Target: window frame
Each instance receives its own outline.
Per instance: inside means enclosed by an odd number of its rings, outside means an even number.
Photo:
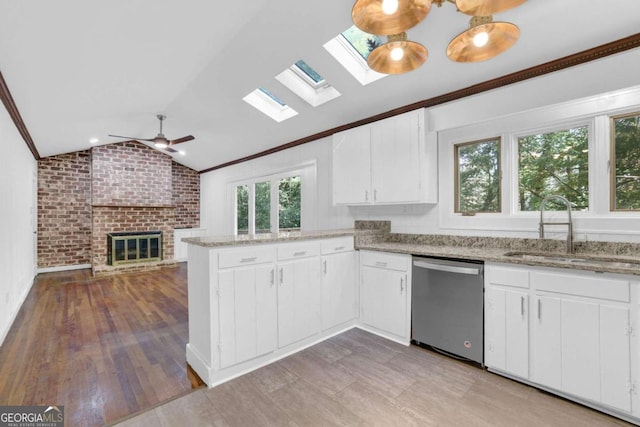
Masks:
[[[616,193],[615,189],[617,168],[616,167],[616,162],[615,119],[622,119],[632,117],[638,117],[640,121],[640,110],[620,114],[613,114],[609,115],[609,151],[610,149],[609,158],[609,211],[613,213],[617,212],[620,213],[635,213],[640,212],[640,208],[636,209],[617,209],[615,205],[616,199]]]
[[[455,143],[453,145],[453,159],[454,163],[453,167],[454,177],[454,188],[453,213],[465,215],[466,211],[460,211],[460,186],[459,153],[458,149],[461,147],[489,142],[497,142],[498,162],[498,211],[473,211],[473,214],[498,214],[502,213],[502,195],[503,191],[502,186],[502,140],[501,136],[496,136],[477,140]]]

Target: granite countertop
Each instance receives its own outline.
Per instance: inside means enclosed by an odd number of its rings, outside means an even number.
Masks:
[[[384,241],[377,242],[373,241],[359,244],[356,249],[380,251],[408,254],[420,256],[430,256],[504,263],[549,267],[623,274],[640,275],[640,257],[634,256],[602,253],[596,254],[588,254],[584,253],[570,254],[559,252],[517,250],[513,248],[482,246],[437,245],[414,242],[406,242],[398,241],[394,242]],[[523,253],[525,256],[516,256]],[[580,262],[575,262],[576,258]]]
[[[200,237],[182,238],[183,242],[204,247],[228,247],[233,246],[262,244],[314,239],[320,239],[347,236],[353,236],[357,232],[353,229],[340,229],[336,230],[308,231],[298,231],[271,233],[267,233],[251,235],[204,236]]]

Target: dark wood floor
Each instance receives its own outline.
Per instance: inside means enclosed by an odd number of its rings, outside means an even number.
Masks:
[[[317,345],[212,389],[202,389],[120,423],[119,427],[176,426],[304,426],[466,426],[494,427],[499,426],[599,427],[629,425],[619,420],[488,372],[479,368],[414,346],[406,347],[357,329],[353,329]]]
[[[185,364],[185,347],[188,337],[186,265],[177,268],[145,273],[93,278],[89,270],[43,274],[38,276],[5,341],[0,349],[0,405],[64,405],[67,426],[93,426],[104,425],[190,391]]]

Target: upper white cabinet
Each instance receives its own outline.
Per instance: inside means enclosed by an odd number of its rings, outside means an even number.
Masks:
[[[402,343],[408,344],[410,340],[410,324],[411,320],[410,311],[411,255],[366,251],[361,251],[360,268],[360,275],[361,321],[364,327],[370,331]]]
[[[342,132],[333,135],[333,176],[334,204],[341,205],[431,203],[437,203],[437,146],[435,133],[427,135],[425,128],[424,109],[416,110]]]

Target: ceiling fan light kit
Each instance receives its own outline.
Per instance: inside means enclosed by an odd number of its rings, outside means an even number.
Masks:
[[[133,137],[114,135],[109,135],[107,136],[118,138],[122,138],[130,140],[144,141],[153,143],[156,148],[162,149],[167,152],[172,153],[178,152],[178,150],[173,149],[172,146],[195,139],[196,138],[191,135],[172,140],[168,140],[163,133],[163,122],[166,118],[166,116],[161,114],[157,114],[156,116],[160,123],[159,133],[153,138],[146,139]],[[180,154],[184,155],[184,152],[180,151]]]
[[[407,40],[406,31],[421,22],[429,12],[433,2],[439,7],[446,2],[454,4],[459,12],[472,16],[468,29],[452,39],[446,50],[447,56],[452,60],[458,62],[478,62],[493,58],[515,44],[521,32],[516,25],[506,22],[494,22],[492,15],[520,5],[527,0],[357,0],[352,9],[352,20],[359,29],[367,33],[388,37],[388,42],[374,49],[370,54],[367,61],[370,68],[378,72],[388,74],[400,74],[414,70],[423,64],[427,58],[427,49],[419,43]]]

